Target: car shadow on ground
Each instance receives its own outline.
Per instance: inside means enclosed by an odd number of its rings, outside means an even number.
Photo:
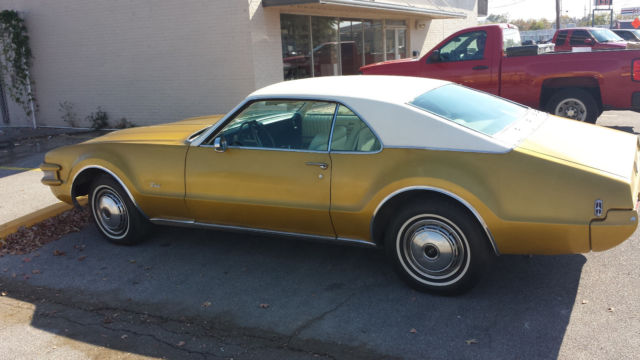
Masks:
[[[462,297],[443,297],[420,293],[410,289],[396,276],[382,252],[375,250],[211,231],[160,227],[146,243],[132,247],[117,246],[104,242],[92,225],[44,247],[35,254],[0,258],[0,286],[11,289],[10,296],[36,304],[31,326],[79,341],[144,355],[183,359],[192,356],[232,356],[240,357],[244,341],[264,349],[300,349],[339,358],[419,358],[440,359],[463,358],[557,358],[574,304],[585,256],[579,255],[555,256],[501,256],[479,286]],[[137,333],[138,341],[127,341],[123,334],[133,338]],[[226,346],[227,352],[219,353]]]

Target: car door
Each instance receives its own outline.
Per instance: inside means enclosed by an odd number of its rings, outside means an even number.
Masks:
[[[329,214],[331,161],[328,152],[329,137],[336,107],[335,103],[320,101],[274,99],[253,101],[247,104],[200,145],[190,147],[187,157],[185,174],[186,184],[186,204],[195,221],[212,224],[335,237]]]
[[[499,52],[495,49],[491,49],[492,43],[487,41],[487,33],[483,31],[471,31],[459,35],[451,39],[438,49],[438,57],[429,56],[420,66],[420,76],[447,80],[494,94],[498,94],[497,68],[498,64],[493,64],[493,54]]]
[[[574,48],[589,48],[593,47],[596,43],[590,34],[585,30],[572,30],[570,37],[570,51]]]

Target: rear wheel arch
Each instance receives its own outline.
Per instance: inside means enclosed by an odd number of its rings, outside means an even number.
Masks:
[[[379,246],[383,246],[387,228],[400,208],[410,204],[434,201],[443,201],[459,208],[463,211],[481,227],[484,231],[485,237],[496,256],[499,252],[492,235],[487,225],[477,210],[466,201],[455,194],[448,191],[436,188],[426,187],[410,187],[395,191],[380,202],[375,211],[371,221],[371,237],[375,244]]]

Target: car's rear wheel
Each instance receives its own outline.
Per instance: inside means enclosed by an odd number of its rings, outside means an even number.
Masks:
[[[459,294],[469,290],[477,283],[493,256],[489,243],[480,225],[460,206],[450,201],[434,200],[427,203],[415,203],[401,210],[391,222],[385,237],[385,248],[399,275],[410,285],[417,290],[448,295]]]
[[[108,175],[100,175],[92,184],[89,197],[89,202],[94,220],[99,231],[110,241],[118,244],[129,245],[135,244],[141,242],[151,226],[132,202],[120,184]]]
[[[547,104],[547,111],[552,114],[574,120],[586,122],[594,124],[600,114],[600,110],[592,95],[586,91],[581,89],[564,89],[554,94],[549,100]]]

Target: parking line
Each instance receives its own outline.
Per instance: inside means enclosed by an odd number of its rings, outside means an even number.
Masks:
[[[20,171],[40,171],[40,169],[38,168],[30,168],[16,167],[4,166],[0,166],[0,170]]]

